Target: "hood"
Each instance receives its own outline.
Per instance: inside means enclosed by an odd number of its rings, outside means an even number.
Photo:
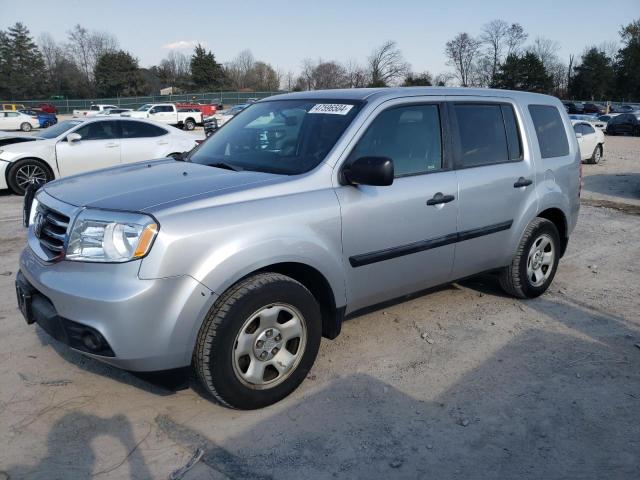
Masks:
[[[76,206],[120,210],[141,211],[163,204],[193,197],[204,194],[217,195],[245,189],[272,180],[282,179],[281,175],[257,172],[238,172],[170,159],[138,163],[65,178],[47,184],[43,187],[46,192],[59,200]]]
[[[2,136],[0,139],[0,147],[4,147],[10,145],[18,144],[38,140],[38,137],[18,136]]]

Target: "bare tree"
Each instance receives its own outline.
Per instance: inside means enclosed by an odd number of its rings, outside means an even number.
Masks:
[[[550,69],[555,62],[556,64],[558,60],[557,53],[560,48],[559,42],[543,37],[537,36],[533,43],[527,50],[538,56],[545,69]]]
[[[597,49],[605,54],[609,58],[613,60],[616,56],[620,47],[619,43],[615,41],[604,41],[597,46]]]
[[[455,71],[455,75],[458,79],[463,87],[470,86],[473,78],[475,63],[480,53],[481,42],[466,33],[459,33],[454,39],[446,43],[445,53],[448,58],[448,64],[454,67]]]
[[[366,69],[355,60],[353,59],[349,59],[344,66],[345,70],[346,80],[346,86],[349,88],[359,88],[366,87],[369,82],[368,75]]]
[[[118,49],[118,43],[115,37],[109,33],[96,31],[89,31],[77,23],[68,33],[68,40],[67,49],[70,57],[82,73],[85,81],[88,85],[92,85],[93,81],[93,72],[98,59],[105,53],[112,52]]]
[[[313,60],[309,58],[305,58],[302,62],[302,66],[300,75],[297,81],[297,88],[301,90],[312,90],[315,88],[314,81],[313,73],[317,64]]]
[[[387,41],[373,51],[368,60],[368,72],[371,86],[387,86],[395,83],[403,79],[410,70],[410,65],[405,61],[401,52],[395,41]]]
[[[250,81],[249,76],[255,65],[256,61],[251,51],[247,49],[245,49],[238,54],[233,60],[226,65],[226,74],[230,80],[233,87],[237,89],[247,88]]]
[[[514,54],[519,54],[522,46],[528,37],[528,34],[524,33],[524,29],[519,23],[513,23],[509,28],[506,41],[507,47],[506,56]]]
[[[165,86],[179,87],[186,83],[190,73],[190,60],[184,53],[175,51],[170,51],[164,59],[160,62],[161,80],[166,84]]]
[[[509,37],[509,24],[503,20],[498,19],[490,22],[484,25],[481,33],[480,40],[486,45],[488,52],[489,62],[483,62],[486,67],[491,70],[487,72],[487,68],[482,68],[482,72],[489,73],[489,81],[483,80],[483,84],[491,84],[494,80],[498,69],[503,57],[504,52],[507,48],[507,41]]]
[[[295,78],[294,73],[290,70],[283,76],[281,84],[283,89],[287,91],[293,91],[293,90],[295,86]]]
[[[445,87],[450,86],[452,81],[453,81],[454,77],[450,72],[441,72],[435,76],[433,82],[435,86]]]

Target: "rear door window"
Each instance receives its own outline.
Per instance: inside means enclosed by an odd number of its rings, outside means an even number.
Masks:
[[[569,145],[563,122],[557,107],[546,105],[529,105],[529,111],[534,125],[539,146],[542,158],[551,158],[565,156],[569,154]]]
[[[146,123],[133,121],[120,121],[122,132],[122,138],[126,139],[135,138],[145,138],[161,136],[167,134],[167,131],[157,126]]]

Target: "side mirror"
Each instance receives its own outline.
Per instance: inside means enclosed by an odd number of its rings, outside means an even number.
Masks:
[[[69,143],[72,143],[80,141],[82,138],[83,137],[79,134],[74,132],[67,135],[66,138]]]
[[[577,139],[581,139],[583,136],[583,134],[581,133],[576,133],[576,137]]]
[[[387,186],[392,184],[394,179],[394,169],[393,162],[390,158],[384,157],[361,157],[354,161],[344,169],[344,176],[349,183],[354,184],[377,186]]]

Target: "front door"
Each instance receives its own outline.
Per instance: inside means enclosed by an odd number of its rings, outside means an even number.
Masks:
[[[341,207],[343,235],[343,250],[349,311],[378,303],[448,281],[452,269],[457,216],[457,190],[456,173],[449,170],[444,153],[441,125],[445,114],[440,103],[418,103],[414,100],[410,104],[402,101],[378,111],[347,158],[345,164],[365,156],[379,156],[392,158],[396,178],[391,186],[343,185],[336,190]]]
[[[68,142],[66,138],[56,143],[56,153],[59,171],[62,177],[114,166],[120,164],[120,135],[117,121],[103,120],[105,121],[92,121],[73,131],[81,136],[80,141]]]

